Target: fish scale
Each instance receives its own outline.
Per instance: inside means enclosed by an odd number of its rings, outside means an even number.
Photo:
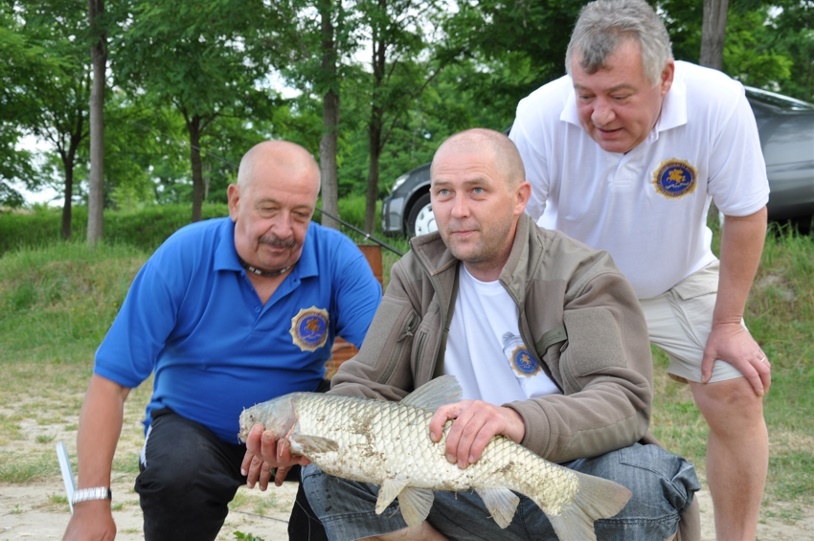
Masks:
[[[475,489],[499,526],[503,529],[510,524],[519,500],[515,492],[526,495],[544,511],[560,540],[595,540],[594,520],[611,517],[620,511],[631,495],[627,489],[613,482],[577,472],[547,461],[530,450],[502,436],[497,436],[486,446],[480,460],[463,470],[445,459],[445,438],[452,421],[447,424],[441,442],[433,443],[429,436],[429,423],[433,413],[439,405],[460,399],[460,387],[453,376],[442,376],[431,381],[398,402],[321,393],[292,393],[249,408],[241,414],[239,437],[244,441],[253,424],[260,423],[278,438],[286,437],[290,440],[292,452],[306,456],[326,473],[342,478],[381,485],[375,511],[380,514],[396,497],[403,516],[408,525],[418,524],[426,518],[432,504],[434,490],[462,491]]]

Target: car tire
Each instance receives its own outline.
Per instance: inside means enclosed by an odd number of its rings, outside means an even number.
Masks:
[[[411,206],[407,221],[406,231],[409,237],[425,234],[437,230],[435,218],[432,212],[429,193],[425,193],[419,197],[415,203]]]

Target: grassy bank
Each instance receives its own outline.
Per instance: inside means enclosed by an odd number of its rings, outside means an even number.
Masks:
[[[0,254],[0,367],[5,381],[0,391],[0,483],[23,483],[60,476],[53,452],[53,440],[73,441],[82,395],[91,372],[93,354],[121,304],[130,281],[151,251],[140,242],[120,240],[91,248],[82,243],[38,242]],[[761,267],[748,304],[747,323],[773,363],[773,386],[765,401],[771,441],[770,473],[765,502],[783,504],[767,511],[793,523],[810,505],[810,487],[814,485],[814,319],[814,237],[783,233],[769,235]],[[665,378],[666,358],[657,353],[654,433],[670,449],[690,457],[703,475],[706,437],[706,427],[693,404],[687,387]],[[150,389],[144,384],[130,396],[124,438],[141,439],[138,423]],[[117,457],[118,474],[134,476],[134,460]],[[396,255],[383,251],[385,282]],[[404,241],[386,240],[403,252],[408,248]],[[136,227],[131,234],[142,239]],[[163,238],[159,231],[153,238]]]

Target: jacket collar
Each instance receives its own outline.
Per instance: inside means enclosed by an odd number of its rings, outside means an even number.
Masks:
[[[531,217],[524,213],[518,220],[515,237],[509,257],[499,277],[501,283],[517,301],[522,300],[526,282],[532,268],[539,264],[541,250],[532,250],[533,244],[541,244],[540,238],[532,233],[536,230],[536,225]],[[457,270],[460,261],[454,257],[443,242],[438,231],[410,239],[411,249],[422,263],[428,274],[433,277],[450,270]],[[530,261],[531,253],[539,254]]]

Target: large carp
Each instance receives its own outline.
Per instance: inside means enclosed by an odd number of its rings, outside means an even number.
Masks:
[[[573,471],[548,461],[526,448],[502,436],[497,436],[487,445],[479,461],[463,470],[445,459],[445,436],[436,444],[429,437],[429,421],[436,407],[460,399],[461,389],[454,376],[441,376],[419,388],[399,402],[395,402],[331,394],[300,392],[288,394],[246,409],[241,413],[239,438],[244,442],[253,424],[260,423],[277,438],[286,437],[290,440],[292,453],[306,456],[326,473],[343,478],[380,485],[375,511],[380,514],[397,496],[403,518],[408,525],[417,525],[427,517],[434,499],[433,490],[458,491],[474,489],[499,526],[505,529],[511,522],[520,499],[512,491],[528,496],[546,513],[559,539],[579,541],[595,540],[594,521],[616,515],[631,497],[630,491],[615,482]]]

